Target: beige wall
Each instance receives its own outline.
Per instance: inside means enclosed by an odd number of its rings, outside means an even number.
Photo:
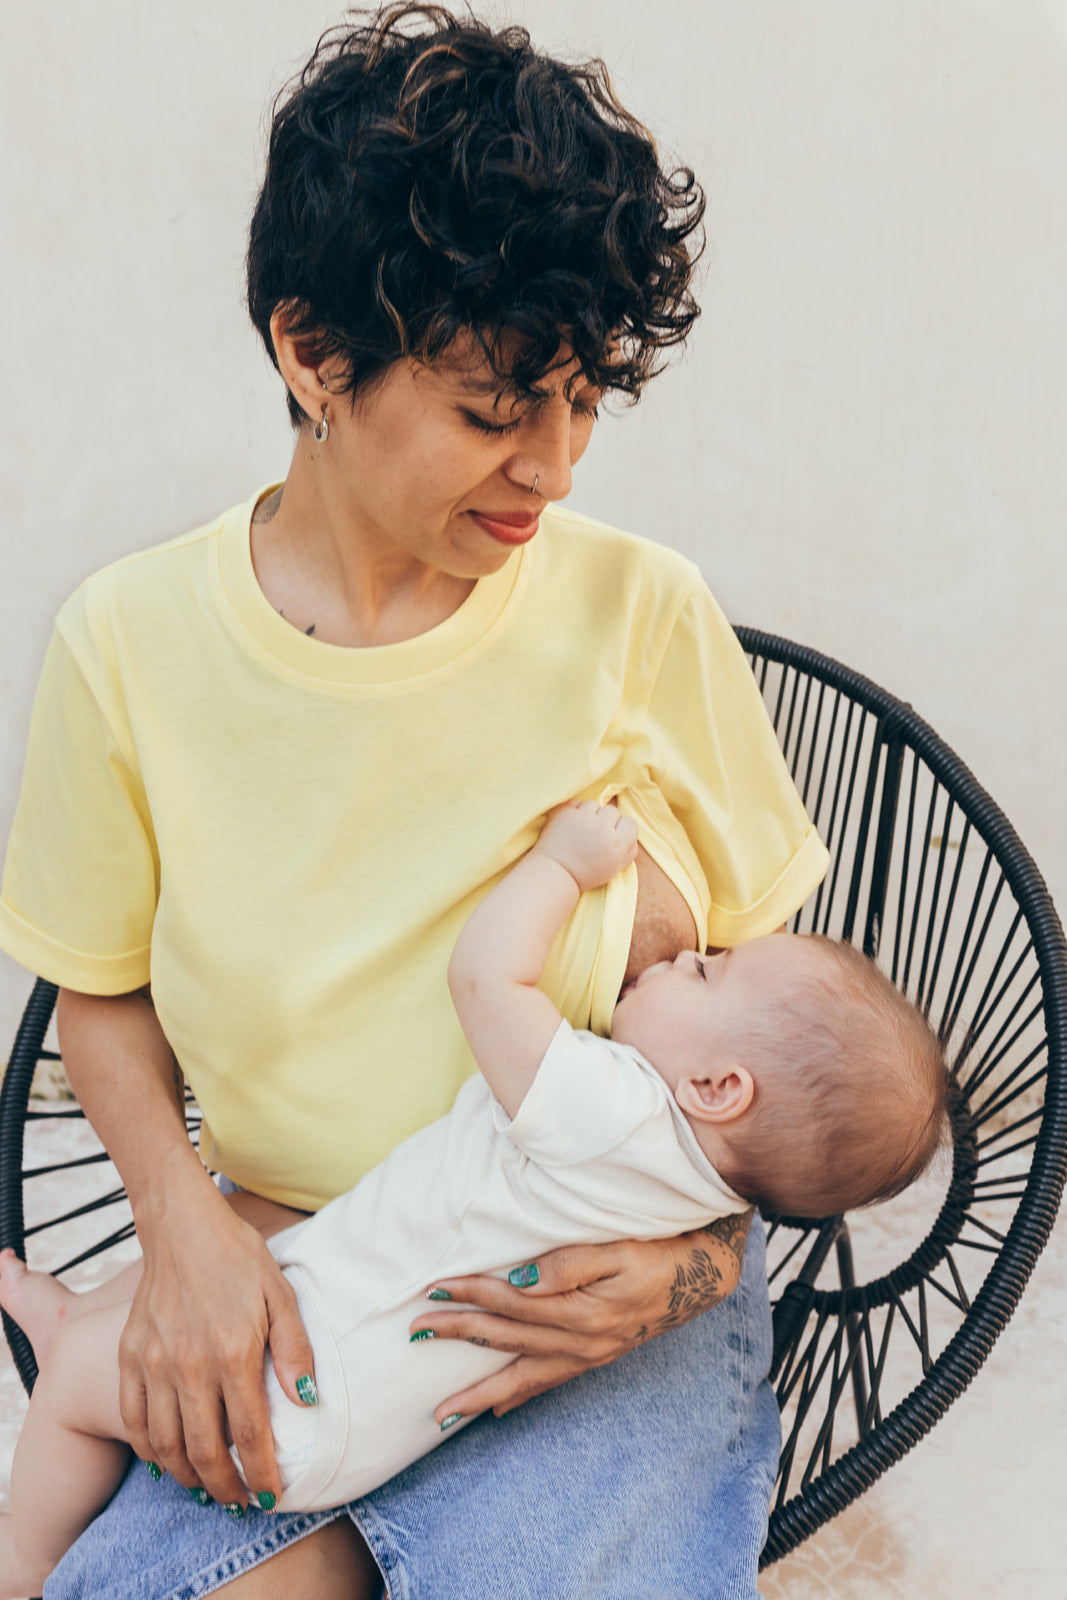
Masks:
[[[1067,314],[1063,292],[1067,215],[1067,0],[658,0],[513,0],[510,10],[545,45],[605,55],[629,101],[700,174],[710,193],[705,313],[688,359],[654,386],[637,412],[602,424],[573,495],[580,507],[678,546],[697,558],[731,616],[791,634],[846,660],[912,701],[954,745],[1009,814],[1066,906],[1067,848],[1057,804],[1067,773],[1061,740],[1067,667],[1064,526],[1067,507]],[[4,424],[0,439],[0,829],[13,809],[32,693],[54,608],[86,573],[120,553],[181,531],[285,471],[289,437],[280,391],[241,313],[241,259],[268,95],[336,13],[319,0],[192,0],[150,7],[137,0],[54,0],[6,14],[0,74]],[[0,1031],[7,1038],[29,980],[10,963],[0,966]]]

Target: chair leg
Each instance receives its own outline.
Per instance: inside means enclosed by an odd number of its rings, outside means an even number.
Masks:
[[[863,1320],[859,1312],[850,1312],[846,1318],[848,1353],[859,1437],[863,1438],[870,1426],[868,1412],[870,1399],[859,1347],[862,1336]],[[856,1288],[850,1235],[847,1223],[842,1217],[835,1241],[839,1275],[841,1286],[846,1291]]]

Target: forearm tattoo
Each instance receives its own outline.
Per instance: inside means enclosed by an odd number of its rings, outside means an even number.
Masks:
[[[711,1235],[735,1257],[739,1274],[743,1264],[744,1254],[752,1212],[747,1211],[717,1220],[694,1233],[688,1258],[676,1266],[674,1280],[669,1292],[668,1311],[654,1327],[657,1334],[687,1322],[724,1298],[724,1274],[714,1254],[699,1242],[700,1235]]]

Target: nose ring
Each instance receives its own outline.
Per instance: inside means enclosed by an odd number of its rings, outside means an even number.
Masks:
[[[530,490],[531,494],[536,493],[537,487],[539,480],[539,473],[535,475],[535,478]]]

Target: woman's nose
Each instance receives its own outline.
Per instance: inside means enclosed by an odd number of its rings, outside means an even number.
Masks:
[[[512,480],[532,488],[535,483],[538,502],[563,500],[569,493],[572,485],[572,414],[570,404],[544,406],[530,421],[521,438],[521,446],[509,471]]]

